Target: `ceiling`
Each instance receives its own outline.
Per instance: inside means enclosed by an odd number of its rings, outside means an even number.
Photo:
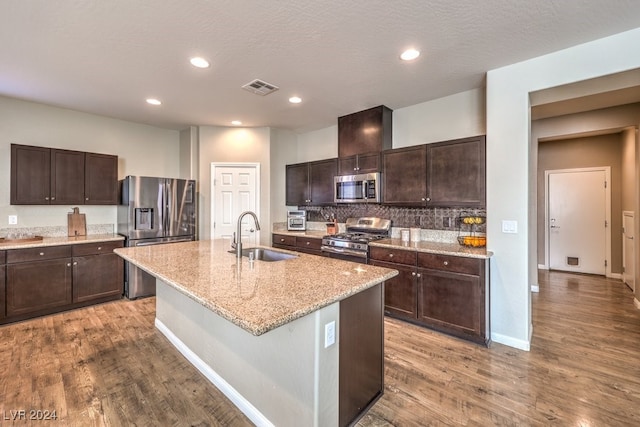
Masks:
[[[638,27],[640,4],[637,0],[482,0],[402,0],[394,2],[387,0],[275,0],[162,0],[2,0],[0,8],[0,95],[8,96],[170,129],[182,129],[190,125],[229,126],[232,120],[241,120],[244,126],[269,126],[302,132],[337,124],[337,117],[381,104],[397,109],[483,86],[486,71]],[[255,78],[280,87],[274,93],[261,97],[240,88]],[[408,47],[420,49],[422,56],[411,62],[400,61],[399,54]],[[208,69],[196,69],[188,63],[192,56],[203,56],[212,63]],[[162,106],[150,106],[144,101],[151,96],[162,100]],[[295,94],[303,99],[300,104],[290,104],[287,99]]]

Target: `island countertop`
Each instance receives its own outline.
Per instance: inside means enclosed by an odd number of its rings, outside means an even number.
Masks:
[[[303,316],[376,285],[397,275],[398,271],[389,269],[278,249],[277,251],[290,253],[298,257],[275,262],[255,261],[251,262],[244,256],[238,264],[235,254],[229,252],[229,239],[218,239],[179,243],[115,249],[116,253],[126,260],[139,267],[226,319],[254,335],[260,335]]]
[[[91,243],[111,241],[121,241],[125,239],[124,236],[116,234],[92,234],[90,235],[65,237],[45,237],[40,240],[33,240],[25,239],[25,241],[15,240],[4,240],[0,239],[0,250],[20,249],[41,247],[54,246],[71,245]]]

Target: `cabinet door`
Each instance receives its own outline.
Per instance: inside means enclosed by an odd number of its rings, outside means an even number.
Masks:
[[[85,162],[85,153],[76,151],[51,149],[51,185],[50,204],[84,204],[84,184]]]
[[[382,168],[383,166],[382,179],[383,203],[388,204],[411,206],[424,206],[426,203],[426,183],[427,149],[425,145],[420,146],[384,151],[382,154]]]
[[[378,106],[366,110],[344,116],[338,118],[338,150],[340,158],[366,153],[377,152],[391,148],[392,120],[392,110],[384,106]]]
[[[461,336],[480,336],[484,334],[484,306],[485,300],[480,278],[476,276],[428,269],[417,269],[421,277],[419,283],[418,319],[428,325]]]
[[[399,264],[376,261],[370,261],[371,265],[398,270],[399,275],[387,280],[384,285],[385,307],[385,313],[393,316],[415,320],[417,316],[417,275],[415,267]]]
[[[49,204],[50,192],[51,160],[51,152],[50,148],[26,146],[11,144],[11,168],[10,201],[11,205],[44,204]]]
[[[357,163],[358,157],[356,156],[349,156],[351,157],[338,158],[338,175],[352,175],[357,173],[358,161]]]
[[[308,163],[286,165],[286,205],[293,206],[305,205],[308,203],[309,195],[309,170]]]
[[[429,144],[427,157],[428,161],[427,190],[429,201],[429,206],[464,207],[485,207],[485,189],[486,185],[485,172],[486,165],[485,152],[485,137],[481,136],[443,143]]]
[[[6,300],[7,316],[21,315],[66,305],[71,304],[72,300],[72,265],[71,258],[12,264],[7,265]]]
[[[6,295],[5,276],[6,268],[4,265],[0,265],[0,319],[3,319],[6,315]]]
[[[379,172],[381,168],[380,161],[380,152],[375,153],[361,154],[359,155],[338,159],[338,175],[348,175],[364,173],[370,173]]]
[[[122,258],[115,254],[109,254],[79,257],[73,257],[73,302],[82,302],[114,296],[121,296],[124,291],[124,263]]]
[[[334,178],[337,174],[337,158],[313,162],[309,163],[309,187],[310,195],[308,204],[314,206],[334,204]]]
[[[117,156],[91,153],[85,153],[85,199],[84,203],[94,205],[114,205],[118,204],[118,160]]]

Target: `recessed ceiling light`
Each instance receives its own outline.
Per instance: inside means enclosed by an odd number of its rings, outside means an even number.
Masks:
[[[416,59],[420,54],[419,50],[413,49],[408,49],[401,54],[400,57],[403,60],[408,61]]]
[[[210,64],[207,60],[201,57],[195,57],[190,59],[190,63],[194,66],[198,68],[207,68],[211,65]]]
[[[290,103],[294,103],[295,104],[303,102],[301,101],[303,100],[299,97],[295,96],[291,97],[290,96],[289,101]]]
[[[160,100],[153,98],[147,98],[146,101],[149,104],[157,106],[162,104]]]
[[[242,125],[242,122],[238,120],[235,120],[231,121],[231,123],[232,125],[237,126]]]

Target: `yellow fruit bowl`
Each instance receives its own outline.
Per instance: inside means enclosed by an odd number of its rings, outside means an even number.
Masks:
[[[458,239],[459,244],[469,247],[475,247],[477,248],[486,246],[486,237],[484,236],[459,236]]]
[[[475,225],[483,224],[485,221],[485,217],[477,216],[465,216],[461,218],[461,222],[464,224],[470,225],[477,224]]]

